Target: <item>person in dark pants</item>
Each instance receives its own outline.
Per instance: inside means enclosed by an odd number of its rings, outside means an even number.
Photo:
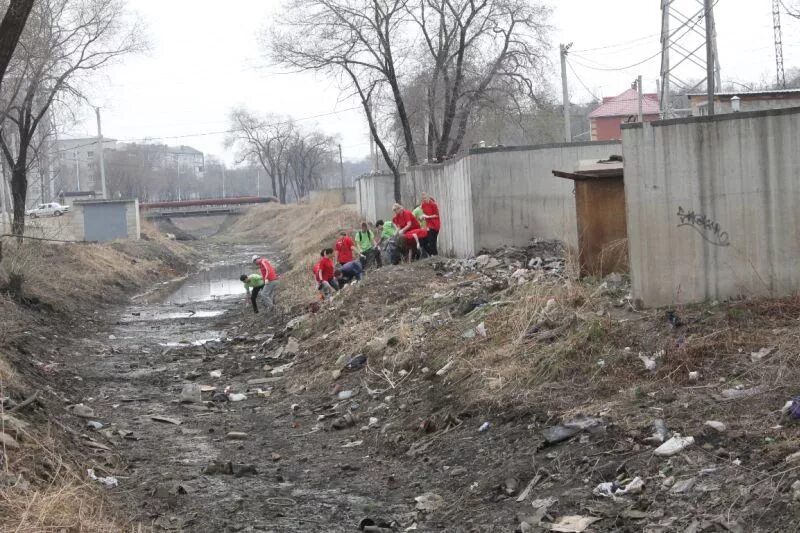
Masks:
[[[257,302],[257,298],[260,291],[264,288],[265,284],[264,280],[261,274],[241,275],[239,280],[243,282],[252,305],[254,313],[259,313]]]
[[[366,270],[371,260],[375,262],[378,268],[382,267],[382,259],[380,251],[378,247],[377,240],[374,232],[370,230],[366,221],[361,223],[361,229],[356,234],[356,243],[360,251],[360,258],[362,267]]]
[[[441,221],[438,206],[433,198],[432,198],[424,191],[421,195],[421,208],[427,225],[428,235],[424,243],[427,253],[433,256],[438,255],[438,236],[441,226]]]
[[[363,277],[363,269],[361,263],[357,261],[354,261],[347,263],[340,268],[336,270],[335,275],[338,281],[341,286],[348,284],[354,280],[361,281]]]

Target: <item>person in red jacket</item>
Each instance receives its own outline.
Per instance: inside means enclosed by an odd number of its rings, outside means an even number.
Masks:
[[[335,266],[331,257],[334,252],[330,247],[322,250],[320,254],[321,258],[313,267],[314,278],[317,283],[317,287],[324,298],[330,297],[334,290],[338,290],[339,286],[335,278]]]
[[[430,197],[427,193],[423,192],[421,196],[421,207],[424,214],[424,218],[427,223],[428,235],[425,243],[427,251],[429,255],[438,255],[438,236],[441,226],[441,221],[438,206],[433,198]]]
[[[392,220],[395,227],[400,235],[412,230],[420,229],[419,221],[414,216],[412,212],[406,209],[398,203],[393,204],[393,211],[395,215]]]
[[[261,293],[267,301],[268,307],[275,307],[275,301],[278,276],[272,264],[264,257],[254,255],[252,258],[252,262],[259,267],[261,275],[265,283],[265,286]]]
[[[354,241],[345,231],[340,231],[340,237],[335,244],[335,249],[334,262],[343,265],[352,261],[355,256],[359,255],[358,249]]]
[[[419,228],[417,229],[407,231],[401,238],[403,238],[405,242],[405,247],[408,254],[408,260],[410,263],[412,259],[419,259],[426,250],[425,244],[430,231],[425,228]]]

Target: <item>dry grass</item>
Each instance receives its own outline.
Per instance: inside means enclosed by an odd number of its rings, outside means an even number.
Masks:
[[[267,241],[278,246],[287,254],[289,269],[281,275],[281,301],[304,302],[313,300],[317,294],[311,275],[311,268],[318,259],[320,248],[333,246],[339,231],[344,230],[352,233],[359,227],[360,220],[353,206],[332,205],[324,203],[317,203],[309,205],[279,205],[271,204],[252,208],[240,217],[216,238],[226,242],[248,242]]]
[[[185,269],[194,252],[182,245],[166,239],[148,226],[144,226],[142,241],[123,241],[106,244],[63,244],[26,241],[20,246],[8,239],[4,243],[4,255],[0,270],[0,288],[16,273],[24,278],[22,295],[0,292],[0,348],[13,346],[15,340],[51,337],[69,319],[76,320],[122,298],[134,290]],[[18,448],[5,447],[0,455],[0,532],[83,531],[116,532],[128,529],[106,502],[104,491],[97,483],[87,480],[83,456],[71,456],[77,449],[67,441],[53,437],[48,424],[39,416],[29,420],[25,415],[16,415],[29,424],[24,430],[12,429],[0,421],[0,430],[11,434],[19,444]],[[0,352],[0,397],[25,398],[35,388],[41,389],[43,377],[37,374],[26,364],[15,370],[9,357]],[[54,413],[49,411],[45,416],[55,424]]]

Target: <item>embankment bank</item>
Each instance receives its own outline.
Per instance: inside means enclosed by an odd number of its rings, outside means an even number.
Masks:
[[[112,432],[85,432],[98,448],[92,463],[117,479],[120,486],[103,491],[126,522],[162,530],[205,531],[355,531],[370,520],[398,531],[516,531],[574,530],[619,531],[784,531],[800,527],[793,507],[798,478],[796,425],[779,410],[797,392],[800,303],[798,299],[743,301],[642,312],[630,306],[628,279],[575,280],[572,266],[555,243],[535,242],[526,248],[496,250],[471,260],[434,259],[368,272],[364,282],[340,292],[331,303],[318,307],[309,267],[340,228],[353,229],[359,220],[349,208],[306,206],[258,206],[229,225],[213,242],[218,247],[280,243],[286,256],[277,312],[252,315],[240,297],[190,306],[134,304],[112,316],[69,357],[84,392],[81,399]],[[694,438],[690,446],[664,457],[655,451],[675,434]],[[42,407],[21,416],[40,417]],[[86,447],[88,439],[75,437],[76,445]],[[84,424],[72,415],[75,429]]]
[[[71,415],[66,406],[79,403],[84,392],[73,349],[76,340],[107,327],[109,314],[134,294],[185,274],[196,260],[195,252],[162,236],[146,226],[142,240],[101,244],[59,244],[28,241],[20,247],[9,240],[4,241],[4,254],[0,272],[0,344],[0,395],[2,454],[0,473],[0,531],[42,531],[60,528],[78,531],[120,531],[128,519],[116,513],[96,484],[87,478],[86,467],[94,463],[103,446],[85,434],[86,420]],[[24,280],[21,294],[10,295],[7,291],[10,274],[21,274]]]

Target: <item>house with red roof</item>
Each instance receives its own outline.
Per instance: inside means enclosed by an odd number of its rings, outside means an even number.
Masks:
[[[638,121],[638,91],[632,88],[615,97],[604,97],[602,104],[589,115],[591,127],[591,140],[595,141],[616,140],[621,140],[621,124]],[[645,93],[643,97],[642,106],[643,120],[647,122],[659,120],[660,114],[658,95]]]

